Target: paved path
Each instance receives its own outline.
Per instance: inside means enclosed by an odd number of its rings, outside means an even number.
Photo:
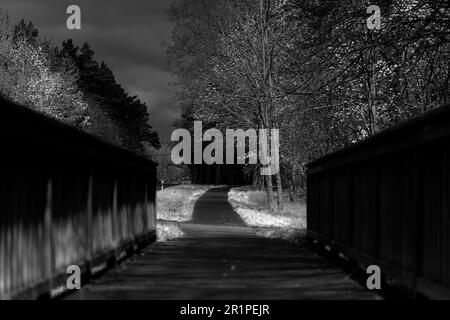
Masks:
[[[195,205],[192,220],[193,223],[201,224],[214,225],[237,226],[245,226],[244,222],[238,214],[233,209],[231,205],[228,201],[228,195],[229,187],[223,187],[219,188],[213,188],[204,193],[198,200]]]
[[[147,247],[140,255],[121,264],[75,294],[69,296],[70,299],[373,299],[377,297],[360,286],[331,262],[300,245],[280,240],[274,240],[257,237],[253,229],[248,228],[227,202],[227,188],[209,190],[197,202],[192,221],[180,226],[186,236],[180,239],[164,242],[158,242]]]

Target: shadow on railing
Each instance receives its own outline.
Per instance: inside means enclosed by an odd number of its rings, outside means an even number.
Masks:
[[[104,142],[87,134],[23,107],[12,104],[0,99],[1,116],[0,121],[0,139],[2,151],[0,171],[0,298],[36,298],[43,295],[54,295],[66,290],[67,269],[68,265],[79,265],[85,276],[96,272],[133,252],[136,248],[153,240],[155,236],[156,220],[155,204],[156,188],[156,164],[144,158]]]
[[[418,118],[383,132],[367,140],[313,162],[308,167],[308,234],[319,240],[337,248],[346,255],[364,263],[380,265],[382,273],[400,281],[414,291],[435,298],[450,298],[450,106],[444,106]]]

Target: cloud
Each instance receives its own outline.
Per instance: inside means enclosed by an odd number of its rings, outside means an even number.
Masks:
[[[130,94],[137,95],[148,105],[151,116],[151,125],[158,130],[163,140],[170,136],[171,126],[178,114],[172,102],[175,89],[169,85],[173,80],[170,74],[166,71],[165,54],[162,44],[170,40],[173,25],[166,19],[166,11],[172,1],[164,0],[153,0],[149,1],[135,0],[76,0],[0,0],[0,7],[8,10],[13,21],[17,21],[22,18],[27,21],[31,20],[39,30],[42,38],[52,41],[53,45],[60,45],[63,40],[71,38],[79,45],[87,41],[95,51],[97,60],[106,62],[114,72],[118,80]],[[72,4],[77,4],[81,9],[82,30],[70,30],[66,29],[67,7]]]

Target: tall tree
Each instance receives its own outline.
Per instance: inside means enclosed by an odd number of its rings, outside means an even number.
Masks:
[[[449,70],[449,7],[446,1],[418,0],[382,0],[377,3],[382,9],[381,30],[369,30],[366,25],[368,2],[362,0],[326,1],[292,0],[281,1],[271,0],[248,1],[195,2],[182,0],[175,2],[171,16],[177,21],[172,43],[168,51],[172,69],[179,77],[180,103],[185,107],[186,119],[198,119],[215,126],[248,128],[252,127],[281,128],[281,156],[282,174],[292,184],[302,184],[305,163],[334,150],[368,137],[405,119],[415,116],[448,100]],[[281,188],[281,174],[276,184]]]
[[[23,19],[16,25],[11,25],[6,12],[0,12],[0,93],[10,99],[23,104],[87,131],[111,142],[116,143],[138,153],[145,154],[145,144],[154,147],[159,147],[159,140],[158,135],[149,124],[150,117],[148,113],[147,106],[136,97],[129,96],[121,86],[116,81],[113,73],[105,63],[99,63],[94,59],[95,53],[86,42],[81,48],[76,47],[71,39],[64,41],[61,49],[52,47],[49,42],[39,40],[38,31],[30,21],[27,25]]]

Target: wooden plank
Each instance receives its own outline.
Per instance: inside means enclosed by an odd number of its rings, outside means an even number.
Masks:
[[[139,236],[133,241],[127,241],[115,249],[109,252],[102,253],[94,257],[88,262],[78,264],[81,270],[82,277],[85,283],[83,285],[90,282],[93,276],[100,271],[104,271],[113,267],[115,265],[110,263],[111,259],[116,259],[121,261],[132,256],[136,253],[143,249],[148,245],[156,240],[156,235],[154,231]],[[66,293],[68,291],[66,285],[68,275],[64,269],[60,269],[49,279],[31,285],[27,288],[11,293],[10,298],[17,300],[32,300],[41,297],[54,298]],[[127,251],[127,255],[118,259],[118,252]],[[105,269],[98,269],[99,266],[105,264]],[[135,246],[138,247],[138,251],[134,251]],[[97,269],[97,272],[93,272],[93,269]]]
[[[140,156],[104,142],[87,134],[23,107],[7,102],[0,98],[0,104],[4,113],[0,121],[0,141],[5,152],[0,161],[0,229],[0,298],[7,298],[21,291],[47,281],[51,284],[59,270],[73,264],[82,264],[99,255],[115,255],[115,250],[122,240],[133,240],[144,232],[143,212],[147,206],[154,208],[156,192],[152,191],[145,197],[146,189],[156,190],[156,164]],[[117,206],[117,182],[125,177],[133,182],[127,192],[125,183],[120,198],[120,207]],[[153,220],[156,212],[150,209],[148,213]],[[120,230],[119,226],[125,226],[126,230]],[[120,222],[116,219],[122,213]],[[103,206],[105,197],[108,204]],[[51,182],[51,190],[46,186]]]
[[[450,108],[447,106],[413,121],[386,131],[353,146],[326,156],[308,165],[308,176],[314,176],[315,182],[308,185],[308,200],[314,200],[308,206],[309,221],[320,220],[320,228],[313,226],[309,230],[318,234],[331,244],[339,243],[340,249],[362,258],[365,256],[384,265],[392,275],[396,274],[417,291],[415,283],[420,278],[423,282],[436,284],[442,289],[450,288],[450,187]],[[349,211],[353,212],[352,227],[348,228],[346,224]],[[339,199],[352,202],[352,207],[339,203]],[[350,244],[343,235],[350,231],[352,240]],[[341,173],[350,167],[352,174],[347,176]],[[334,231],[330,233],[328,224],[334,224]],[[352,188],[346,188],[347,181],[351,182]],[[329,206],[326,201],[331,201],[333,205]]]
[[[186,233],[183,237],[165,242],[158,242],[144,250],[135,260],[125,264],[119,268],[111,270],[81,290],[66,297],[68,299],[113,299],[195,299],[306,299],[381,299],[376,293],[367,290],[332,262],[301,245],[277,239],[269,239],[256,236],[253,228],[216,225],[200,225],[179,223],[178,226]]]

